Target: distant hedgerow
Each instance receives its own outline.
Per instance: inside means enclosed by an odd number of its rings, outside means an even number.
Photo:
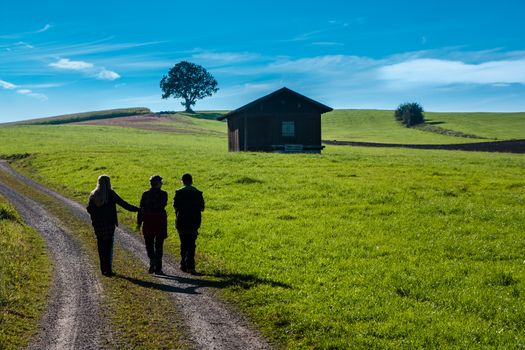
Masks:
[[[423,107],[417,103],[414,102],[410,103],[404,103],[400,105],[396,110],[394,114],[395,119],[399,121],[408,127],[418,124],[424,123]]]

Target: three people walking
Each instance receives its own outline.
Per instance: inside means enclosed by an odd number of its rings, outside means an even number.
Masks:
[[[167,237],[167,214],[165,208],[167,204],[168,194],[162,190],[162,177],[155,175],[150,178],[150,189],[143,193],[140,202],[140,208],[132,205],[123,200],[111,187],[110,178],[106,175],[101,175],[98,179],[97,186],[90,194],[87,210],[90,215],[97,240],[101,271],[104,276],[113,276],[112,263],[114,235],[115,229],[118,224],[116,203],[128,211],[137,212],[137,229],[142,228],[147,254],[150,261],[148,272],[163,275],[162,262],[164,241]],[[203,193],[193,186],[193,180],[191,174],[183,174],[182,179],[183,187],[176,191],[173,203],[176,214],[176,228],[179,235],[181,260],[180,267],[182,271],[195,274],[195,253],[196,241],[201,223],[201,213],[204,209]]]

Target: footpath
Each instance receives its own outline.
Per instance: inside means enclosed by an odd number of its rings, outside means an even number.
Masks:
[[[98,267],[93,267],[87,260],[86,254],[82,253],[82,247],[72,234],[63,229],[60,221],[52,216],[38,203],[0,182],[0,193],[12,203],[28,225],[34,227],[45,239],[54,259],[55,273],[51,295],[38,338],[30,348],[37,349],[99,349],[100,335],[98,331],[101,324],[97,317],[100,298],[103,292],[97,271]],[[180,311],[184,322],[182,328],[195,349],[268,349],[273,348],[248,321],[232,306],[220,301],[216,298],[216,283],[205,279],[205,276],[194,276],[181,272],[176,263],[167,257],[163,267],[166,276],[157,276],[156,287],[167,293]],[[5,162],[0,161],[0,171],[29,187],[48,195],[64,205],[76,216],[90,225],[89,216],[84,206],[18,173]],[[149,264],[144,245],[140,237],[129,230],[117,228],[114,241],[143,264],[145,273]]]

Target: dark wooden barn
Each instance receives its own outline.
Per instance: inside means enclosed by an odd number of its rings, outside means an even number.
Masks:
[[[222,120],[227,119],[228,129],[228,145],[229,151],[255,151],[278,152],[298,152],[319,153],[325,147],[321,145],[321,114],[331,111],[333,109],[287,88],[284,87],[245,105],[217,119]]]

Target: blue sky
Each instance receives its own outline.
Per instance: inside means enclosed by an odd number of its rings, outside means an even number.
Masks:
[[[110,108],[131,107],[148,107],[155,111],[183,109],[178,99],[161,100],[159,81],[175,63],[186,60],[202,65],[212,73],[219,83],[219,93],[197,102],[196,110],[235,109],[284,85],[334,108],[364,108],[393,109],[402,102],[417,101],[428,111],[525,111],[525,0],[475,1],[337,1],[333,0],[313,1],[183,1],[16,1],[3,0],[0,4],[0,122]]]

